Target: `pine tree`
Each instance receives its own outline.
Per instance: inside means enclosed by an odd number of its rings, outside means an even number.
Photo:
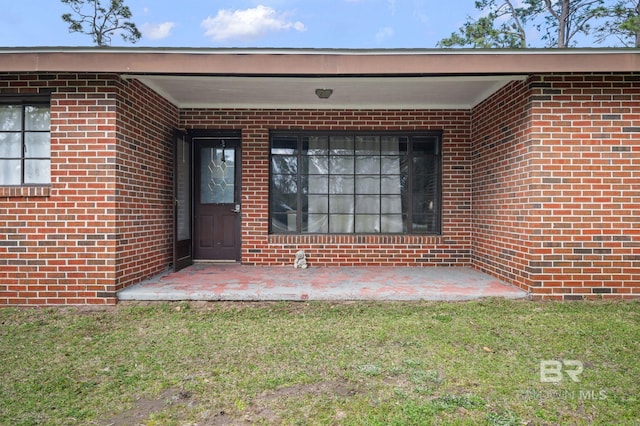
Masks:
[[[132,14],[129,8],[125,5],[123,0],[108,0],[108,8],[102,5],[101,0],[60,0],[65,4],[71,7],[74,13],[69,13],[62,15],[62,19],[69,24],[69,32],[79,32],[91,36],[94,43],[98,46],[107,46],[111,44],[112,36],[119,33],[124,41],[134,43],[138,41],[142,35],[134,23],[130,21]]]

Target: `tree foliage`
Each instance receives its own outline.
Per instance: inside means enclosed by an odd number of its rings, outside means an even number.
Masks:
[[[439,47],[467,46],[477,48],[523,48],[527,47],[526,34],[523,25],[528,18],[529,14],[524,8],[516,8],[511,0],[479,0],[475,2],[475,9],[486,12],[485,16],[475,19],[469,17],[460,29],[438,43]]]
[[[134,23],[130,21],[132,14],[128,6],[124,5],[124,0],[108,0],[108,8],[102,4],[101,0],[60,0],[65,4],[71,7],[74,13],[69,13],[62,15],[62,19],[69,24],[69,31],[90,35],[97,46],[106,46],[111,44],[113,34],[120,34],[124,41],[134,43],[138,41],[142,35]]]
[[[580,40],[588,40],[588,36],[595,34],[595,42],[601,42],[611,36],[615,36],[626,45],[638,45],[640,41],[640,0],[476,0],[475,7],[482,15],[477,18],[469,17],[459,30],[436,44],[440,47],[464,46],[478,48],[528,48],[528,34],[534,31],[541,36],[547,47],[567,48],[577,46]]]
[[[574,40],[580,34],[588,35],[591,30],[591,21],[602,15],[604,0],[544,0],[543,5],[538,2],[531,2],[532,10],[535,14],[544,16],[544,24],[537,24],[538,31],[543,25],[547,31],[542,40],[548,40],[548,46],[562,48],[573,47],[578,43]]]
[[[623,46],[640,48],[640,0],[618,0],[612,5],[603,10],[603,21],[600,25],[596,27],[596,41],[602,43],[607,39],[613,37],[617,39]]]

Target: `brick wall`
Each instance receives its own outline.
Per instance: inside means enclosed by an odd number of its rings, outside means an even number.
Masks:
[[[586,298],[640,296],[640,75],[588,74],[584,75],[553,75],[536,77],[532,82],[531,114],[535,172],[538,176],[537,193],[531,208],[537,212],[539,225],[532,237],[531,261],[533,285],[537,297],[570,300]]]
[[[177,121],[177,111],[152,92],[136,83],[123,81],[116,75],[39,73],[0,75],[0,95],[51,94],[51,186],[17,188],[0,187],[0,305],[115,304],[115,290],[127,284],[158,272],[170,264],[171,203],[170,136],[170,120]]]
[[[116,165],[117,169],[116,193],[117,211],[116,291],[167,269],[173,258],[173,134],[178,118],[178,109],[135,79],[119,83],[117,134],[118,139]]]
[[[473,211],[473,253],[474,265],[478,268],[529,291],[532,284],[529,255],[530,236],[537,228],[537,214],[531,208],[533,194],[531,186],[536,178],[532,173],[531,163],[533,159],[529,110],[530,96],[529,81],[518,81],[509,84],[474,109],[472,129]]]
[[[116,129],[116,95],[113,90],[113,76],[84,75],[29,74],[27,75],[0,75],[0,91],[1,95],[51,94],[51,185],[31,188],[0,188],[0,283],[0,304],[33,305],[55,304],[116,303],[112,294],[115,275],[115,201],[112,196],[115,187]]]
[[[640,296],[640,143],[640,75],[589,74],[535,76],[526,82],[511,84],[473,110],[473,150],[474,262],[480,268],[530,291],[534,298],[572,300],[587,298]]]
[[[181,111],[181,127],[192,129],[233,129],[242,130],[243,147],[242,220],[242,260],[245,264],[264,265],[292,264],[294,252],[303,248],[309,256],[309,263],[315,266],[336,265],[457,266],[471,266],[471,166],[469,158],[470,140],[470,113],[466,111],[376,111],[272,110],[268,111],[250,110],[210,110],[188,109]],[[269,130],[302,130],[374,131],[397,130],[407,131],[422,130],[443,130],[443,236],[368,236],[344,235],[320,236],[314,235],[296,236],[268,235]]]
[[[243,132],[243,190],[242,261],[247,264],[272,265],[291,264],[295,250],[306,249],[311,265],[473,266],[532,292],[535,298],[571,299],[640,296],[640,75],[603,74],[534,76],[527,81],[511,83],[471,111],[219,110],[188,109],[180,111],[140,83],[108,74],[76,74],[36,73],[0,75],[0,95],[51,94],[51,186],[0,189],[0,305],[93,304],[116,303],[115,291],[166,269],[171,262],[172,218],[172,130],[174,125],[194,129],[234,129]],[[442,236],[268,235],[268,139],[270,130],[406,131],[443,129],[443,232]]]

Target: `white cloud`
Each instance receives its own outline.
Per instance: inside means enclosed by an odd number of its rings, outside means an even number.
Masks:
[[[153,40],[158,40],[163,39],[167,37],[171,34],[172,29],[175,27],[175,23],[171,22],[163,22],[165,23],[155,24],[145,23],[140,26],[140,30],[144,37]]]
[[[386,27],[379,29],[377,33],[376,34],[376,42],[379,44],[383,42],[388,39],[393,37],[395,33],[393,28],[391,27]]]
[[[254,39],[271,32],[293,29],[300,32],[305,31],[307,27],[301,22],[297,21],[295,22],[288,20],[286,14],[280,14],[270,7],[262,5],[258,5],[257,7],[244,10],[219,10],[215,17],[209,17],[202,21],[201,25],[205,30],[205,35],[215,41],[221,41],[231,39]]]

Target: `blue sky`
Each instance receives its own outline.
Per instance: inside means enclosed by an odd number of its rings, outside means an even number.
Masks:
[[[143,38],[134,46],[147,47],[256,47],[309,48],[433,48],[440,39],[448,36],[460,26],[468,15],[477,15],[472,0],[236,0],[124,0],[133,13],[133,20],[143,34]],[[42,46],[92,46],[90,36],[69,33],[67,26],[61,19],[62,14],[70,11],[69,7],[56,0],[0,0],[2,7],[0,18],[0,46],[7,47]],[[130,46],[118,37],[114,37],[112,46]]]

